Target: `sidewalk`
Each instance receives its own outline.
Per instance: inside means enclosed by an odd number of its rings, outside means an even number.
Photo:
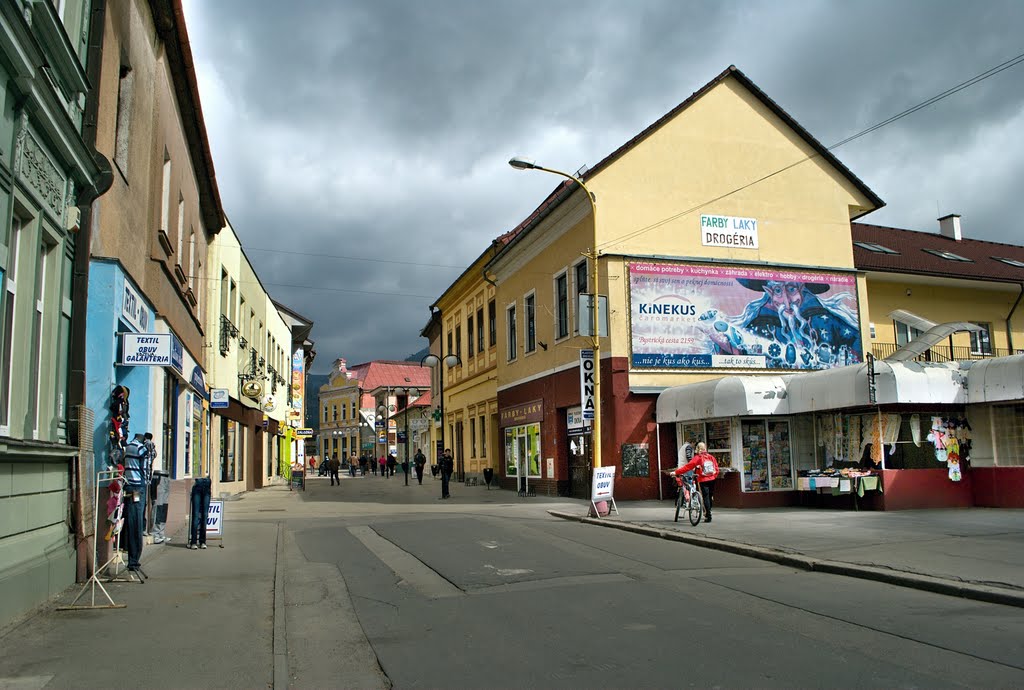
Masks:
[[[618,502],[619,513],[601,519],[585,517],[588,505],[583,501],[581,511],[549,510],[553,516],[641,533],[763,559],[803,569],[834,573],[995,603],[1024,607],[1024,510],[974,508],[970,509],[864,512],[793,508],[767,509],[715,509],[712,522],[692,527],[681,515],[679,523],[674,522],[674,505],[668,501]]]

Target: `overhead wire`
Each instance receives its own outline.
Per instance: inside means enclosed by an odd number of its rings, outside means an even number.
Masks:
[[[886,119],[876,123],[825,148],[831,151],[888,125],[1000,73],[1024,62],[1024,52],[976,75]],[[696,205],[631,232],[602,243],[599,248],[609,247],[634,238],[694,212],[702,208],[767,180],[802,164],[819,158],[822,154],[814,153],[791,164],[767,174],[755,180]]]

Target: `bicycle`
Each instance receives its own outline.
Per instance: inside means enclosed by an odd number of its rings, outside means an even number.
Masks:
[[[685,477],[678,485],[678,489],[675,504],[675,522],[679,521],[680,511],[685,508],[689,521],[692,526],[698,525],[702,519],[703,511],[703,498],[693,478],[691,477]]]

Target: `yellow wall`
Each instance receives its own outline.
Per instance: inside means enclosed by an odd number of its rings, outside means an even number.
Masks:
[[[622,255],[804,266],[853,270],[850,215],[870,207],[870,202],[852,183],[817,157],[812,148],[731,77],[716,87],[585,182],[596,197],[599,252],[607,257],[601,259],[599,292],[609,295],[611,339],[602,342],[602,356],[630,357],[628,279]],[[499,386],[505,386],[577,365],[579,348],[590,347],[590,338],[572,337],[554,342],[554,278],[594,245],[589,203],[579,190],[494,266],[499,278]],[[703,213],[753,218],[758,221],[759,249],[708,247],[701,244],[700,217]],[[550,346],[524,354],[525,332],[524,297],[533,290],[537,296],[537,338]],[[679,373],[632,372],[630,385],[649,386],[679,385]],[[515,361],[508,362],[506,313],[512,302],[517,305],[518,349]],[[863,278],[857,280],[863,343],[868,341]],[[717,370],[686,375],[686,382],[719,377],[736,370]],[[791,164],[797,165],[764,181],[730,193]]]
[[[1006,320],[1020,292],[1020,286],[936,277],[914,276],[870,275],[867,282],[870,308],[868,315],[875,328],[875,337],[871,342],[881,344],[896,344],[894,324],[888,314],[896,309],[906,310],[937,323],[960,321],[990,323],[991,345],[997,349],[1009,349]],[[1015,349],[1024,348],[1024,304],[1018,308],[1012,323],[1012,339]],[[970,347],[970,337],[967,332],[952,335],[954,347]],[[945,341],[936,347],[946,346]]]
[[[462,457],[464,470],[468,475],[478,474],[486,467],[496,467],[496,441],[490,440],[495,431],[497,411],[497,362],[499,347],[490,345],[489,324],[489,302],[495,298],[495,287],[483,278],[483,268],[490,256],[489,252],[480,257],[445,293],[434,306],[441,310],[441,347],[432,342],[430,352],[449,354],[448,337],[452,334],[452,352],[455,351],[455,328],[461,329],[461,345],[457,352],[463,364],[452,368],[441,366],[444,385],[444,431],[446,447],[455,448],[454,428],[460,421],[463,425]],[[478,427],[476,449],[471,446],[470,419],[477,426],[481,415],[485,416],[485,425],[487,437],[486,453],[480,452],[480,438]],[[477,323],[481,310],[483,316],[484,350],[477,348]],[[473,357],[469,356],[469,338],[473,339]],[[434,449],[429,449],[428,457],[434,460]],[[473,321],[472,333],[467,322],[471,316]],[[502,307],[495,305],[499,313]]]

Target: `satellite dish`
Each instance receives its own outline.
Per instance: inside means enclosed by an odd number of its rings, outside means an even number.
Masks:
[[[257,400],[261,399],[263,392],[262,385],[256,381],[249,381],[242,385],[242,394],[250,398]]]

